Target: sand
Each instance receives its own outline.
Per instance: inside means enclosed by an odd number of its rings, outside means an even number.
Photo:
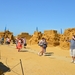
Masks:
[[[15,45],[9,45],[11,46],[4,45],[0,45],[0,49],[1,57],[0,62],[1,62],[5,65],[11,69],[11,71],[9,72],[4,73],[4,75],[22,75],[21,65],[20,63],[20,59],[21,59],[23,67],[24,73],[24,75],[75,75],[75,64],[73,63],[71,63],[71,58],[69,54],[69,50],[63,50],[58,47],[48,47],[47,50],[46,56],[38,56],[38,52],[40,51],[40,47],[36,45],[27,46],[27,49],[22,49],[21,53],[20,51],[19,53],[15,47]]]

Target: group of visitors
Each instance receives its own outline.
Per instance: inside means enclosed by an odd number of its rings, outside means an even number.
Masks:
[[[22,47],[26,48],[27,42],[26,44],[26,39],[24,38],[16,38],[15,43],[16,41],[16,50],[17,48],[19,53],[20,51],[22,48]]]
[[[27,43],[26,42],[26,38],[22,38],[24,37],[20,38],[16,38],[13,43],[16,44],[16,48],[18,49],[18,53],[22,48],[22,47],[26,48]],[[7,38],[1,37],[0,40],[0,44],[3,45],[4,44],[9,45],[11,42],[11,40],[8,36]]]
[[[9,45],[11,41],[11,40],[8,36],[5,40],[4,37],[1,37],[0,39],[0,43],[1,45],[5,44]]]

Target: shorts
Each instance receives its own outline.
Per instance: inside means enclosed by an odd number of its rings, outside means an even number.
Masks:
[[[7,42],[7,44],[10,44],[10,42]]]
[[[74,57],[75,57],[75,49],[70,49],[70,55]]]

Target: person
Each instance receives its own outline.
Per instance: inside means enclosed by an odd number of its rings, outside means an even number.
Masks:
[[[4,37],[2,37],[1,39],[1,43],[3,46],[4,41]]]
[[[6,40],[6,44],[9,45],[11,41],[9,37],[7,37]]]
[[[22,48],[22,46],[21,39],[19,39],[17,45],[18,53]]]
[[[0,38],[0,45],[1,43],[1,36]]]
[[[15,39],[16,49],[18,49],[17,45],[18,43],[18,38]]]
[[[26,38],[23,38],[23,45],[25,49],[27,45],[26,42]]]
[[[70,42],[70,54],[72,58],[72,61],[70,62],[75,63],[75,35],[73,35],[71,40],[65,40],[69,42]]]
[[[41,38],[43,39],[39,41],[39,46],[41,47],[41,51],[37,54],[40,55],[45,55],[47,46],[47,43],[45,38]]]

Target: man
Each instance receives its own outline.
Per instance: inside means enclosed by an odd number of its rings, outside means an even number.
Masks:
[[[72,61],[70,62],[75,63],[75,35],[73,35],[71,40],[67,41],[70,42],[70,54],[72,57]]]

